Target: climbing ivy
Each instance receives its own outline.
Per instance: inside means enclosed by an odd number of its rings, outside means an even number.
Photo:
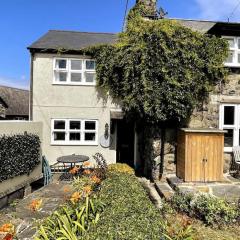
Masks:
[[[125,112],[133,115],[137,118],[144,119],[152,123],[160,122],[168,120],[180,121],[189,117],[196,106],[207,98],[209,92],[213,90],[214,86],[225,79],[226,71],[224,68],[223,63],[227,55],[227,50],[228,46],[225,40],[217,37],[199,33],[180,25],[177,21],[165,19],[157,20],[147,20],[142,17],[145,10],[143,4],[137,4],[129,13],[125,32],[119,34],[118,40],[115,44],[109,45],[96,46],[88,50],[93,54],[97,62],[97,80],[98,86],[106,90],[114,99],[119,99]]]

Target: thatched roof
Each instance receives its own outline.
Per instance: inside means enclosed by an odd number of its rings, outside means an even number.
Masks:
[[[7,107],[6,115],[9,116],[13,115],[20,116],[28,116],[29,114],[29,91],[27,90],[20,89],[11,87],[1,86],[0,87],[0,97],[6,104],[8,108]]]

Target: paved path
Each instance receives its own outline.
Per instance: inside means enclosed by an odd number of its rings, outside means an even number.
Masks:
[[[59,183],[53,183],[36,191],[29,195],[25,198],[19,201],[19,202],[15,207],[11,207],[4,209],[0,212],[0,224],[11,222],[14,224],[17,230],[17,236],[19,240],[24,240],[33,239],[33,235],[35,234],[36,230],[33,228],[34,224],[37,220],[41,220],[50,215],[62,204],[65,202],[67,195],[71,195],[71,192],[66,193],[64,190],[67,186],[68,189],[70,184],[61,182]],[[38,200],[42,198],[42,206],[40,210],[36,212],[32,212],[29,208],[30,203],[34,200]]]

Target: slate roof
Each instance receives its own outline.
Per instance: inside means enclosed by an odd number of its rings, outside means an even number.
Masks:
[[[102,33],[86,32],[68,31],[54,30],[50,30],[44,35],[27,48],[31,51],[32,50],[44,52],[47,52],[51,50],[57,50],[60,48],[71,51],[78,51],[84,48],[95,45],[102,44],[110,44],[116,42],[118,35],[113,33]],[[198,31],[202,33],[213,33],[217,28],[221,32],[226,30],[228,28],[232,28],[238,31],[240,23],[208,21],[202,20],[182,19],[170,18],[170,20],[175,20],[184,26],[190,28],[195,31]],[[218,27],[223,26],[222,29]],[[213,32],[210,31],[213,30]]]
[[[0,86],[0,98],[6,103],[8,107],[6,113],[6,115],[11,116],[11,115],[22,116],[28,116],[29,114],[29,92],[30,91],[21,89],[3,86]]]
[[[61,48],[69,50],[80,50],[86,47],[87,47],[99,44],[107,44],[114,43],[117,39],[117,34],[109,33],[102,33],[84,32],[70,31],[50,30],[44,35],[39,39],[28,47],[28,49],[42,50],[46,49],[56,49],[54,50]]]

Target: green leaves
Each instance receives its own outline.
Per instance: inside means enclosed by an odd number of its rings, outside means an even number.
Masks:
[[[40,163],[40,140],[37,135],[27,134],[22,135],[19,134],[10,136],[5,135],[0,138],[0,182],[11,178],[25,174],[30,174],[33,169]]]
[[[182,26],[175,21],[169,20],[145,21],[141,17],[142,8],[138,6],[140,9],[129,17],[127,31],[119,35],[119,40],[116,44],[105,46],[94,47],[93,54],[97,61],[97,76],[98,86],[106,90],[114,99],[119,99],[126,113],[133,113],[137,119],[142,118],[153,123],[170,120],[180,121],[188,118],[196,106],[206,100],[209,92],[221,81],[225,79],[226,71],[224,68],[223,63],[227,55],[227,44],[224,40],[217,37],[200,34]]]

